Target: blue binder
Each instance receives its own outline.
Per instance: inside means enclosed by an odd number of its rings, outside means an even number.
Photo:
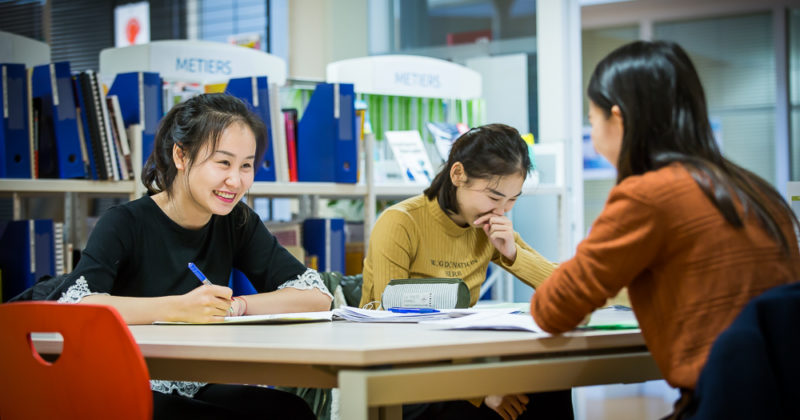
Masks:
[[[303,246],[308,255],[316,255],[318,259],[318,269],[320,272],[325,271],[336,271],[341,273],[345,273],[345,233],[344,229],[345,223],[344,219],[338,218],[310,218],[303,221]]]
[[[302,182],[324,182],[357,183],[358,146],[356,136],[355,97],[352,84],[319,84],[316,88],[298,126],[297,140],[298,180]]]
[[[56,263],[54,222],[50,219],[35,220],[0,221],[0,269],[2,269],[3,283],[3,297],[4,301],[12,298],[35,284],[36,280],[45,275],[55,276]]]
[[[45,275],[55,276],[56,266],[54,221],[51,219],[42,219],[38,220],[33,220],[34,225],[35,263],[35,273],[34,278],[38,279]]]
[[[118,95],[123,120],[126,128],[133,124],[142,124],[142,166],[146,162],[153,150],[154,141],[159,122],[163,115],[162,88],[161,78],[157,72],[131,72],[117,74],[109,90],[107,95]]]
[[[267,77],[263,76],[258,77],[254,77],[234,78],[229,80],[225,90],[225,93],[238,98],[247,103],[255,114],[260,117],[266,127],[268,140],[263,160],[257,166],[258,169],[255,175],[255,181],[276,181],[276,176],[274,156],[274,152],[272,146],[274,139],[272,138],[269,102],[269,89]]]
[[[57,177],[62,179],[71,178],[85,178],[87,174],[84,168],[78,131],[78,123],[70,67],[69,62],[59,62],[34,67],[32,79],[32,97],[42,99],[42,109],[47,113],[42,116],[44,120],[49,122],[52,117],[52,139],[54,146],[57,165]],[[40,154],[49,150],[41,148],[43,141],[40,136]]]
[[[29,118],[29,110],[28,103],[29,93],[27,85],[27,72],[24,64],[0,64],[1,68],[0,93],[2,112],[0,120],[0,178],[31,178],[31,142],[28,122]]]

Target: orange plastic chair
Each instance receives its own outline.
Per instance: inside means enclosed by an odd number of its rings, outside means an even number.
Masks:
[[[148,370],[140,351],[123,319],[114,308],[100,305],[78,304],[61,304],[54,302],[21,302],[0,305],[0,420],[44,418],[75,418],[152,419],[153,405]],[[45,361],[34,348],[30,333],[59,332],[63,338],[62,352],[54,362]]]

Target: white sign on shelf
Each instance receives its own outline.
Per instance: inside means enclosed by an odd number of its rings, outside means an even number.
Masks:
[[[433,180],[435,173],[432,166],[419,133],[416,129],[408,131],[386,131],[385,136],[395,158],[400,167],[401,172],[405,174],[406,180],[412,183],[428,185]]]
[[[25,64],[26,67],[30,67],[51,63],[51,55],[50,46],[43,42],[0,30],[0,61],[7,63],[18,63]]]
[[[447,61],[428,57],[405,55],[382,55],[343,60],[328,64],[326,77],[329,83],[353,83],[357,93],[419,97],[466,99],[480,98],[482,91],[482,83],[480,74],[472,69]]]
[[[203,83],[215,83],[224,82],[232,78],[266,75],[270,83],[285,84],[287,75],[286,64],[282,58],[255,49],[217,42],[186,40],[171,40],[169,41],[154,41],[147,44],[116,48],[103,49],[100,54],[100,72],[105,78],[120,73],[140,71],[158,72],[163,79]]]

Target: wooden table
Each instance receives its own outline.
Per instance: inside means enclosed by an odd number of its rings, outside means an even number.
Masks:
[[[243,325],[131,326],[131,330],[147,361],[151,378],[226,383],[241,383],[312,387],[340,387],[340,414],[342,419],[400,418],[402,403],[457,399],[495,394],[533,392],[600,384],[639,382],[662,378],[637,330],[599,331],[578,331],[559,336],[543,336],[528,332],[440,330],[424,324],[371,324],[338,321],[334,322],[285,325]]]

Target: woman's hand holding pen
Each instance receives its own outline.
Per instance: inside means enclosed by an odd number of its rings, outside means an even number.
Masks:
[[[215,285],[202,285],[182,296],[182,303],[179,308],[180,313],[178,317],[181,321],[192,322],[222,322],[223,318],[230,315],[232,290],[228,287]]]
[[[504,215],[492,212],[483,215],[473,222],[477,226],[482,226],[483,230],[495,248],[507,259],[512,263],[515,261],[517,249],[514,240],[514,232],[511,220]]]

